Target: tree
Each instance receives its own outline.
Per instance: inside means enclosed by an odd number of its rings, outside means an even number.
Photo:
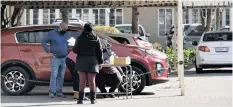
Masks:
[[[201,17],[201,23],[202,25],[205,29],[205,31],[211,31],[212,26],[212,22],[211,19],[212,21],[211,14],[211,9],[201,9],[200,13]]]
[[[68,9],[61,9],[62,18],[63,22],[66,22],[64,23],[68,24]]]
[[[138,26],[139,20],[138,16],[139,18],[139,12],[138,7],[132,7],[132,33],[134,34],[138,34],[139,30],[138,32]]]
[[[10,23],[12,27],[15,26],[19,26],[21,23],[21,18],[24,11],[24,9],[20,7],[14,7],[14,9],[13,13],[11,17],[11,22]]]
[[[6,14],[7,10],[6,12],[6,5],[2,5],[1,8],[1,28],[6,28],[9,22],[8,18]]]
[[[10,25],[10,26],[14,27],[12,26],[19,26],[21,24],[21,20],[23,12],[24,12],[24,8],[20,7],[14,7],[13,14],[9,16],[7,16],[7,11],[8,13],[6,5],[2,5],[1,8],[1,28],[5,28]]]
[[[220,8],[217,8],[216,11],[216,30],[220,30],[220,21],[222,18],[221,19],[222,13]]]

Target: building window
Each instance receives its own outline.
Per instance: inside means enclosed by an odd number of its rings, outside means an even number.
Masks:
[[[230,24],[230,9],[226,9],[226,26],[229,26]]]
[[[26,9],[26,25],[29,25],[30,23],[30,14],[29,11],[30,13],[29,9]]]
[[[123,18],[123,14],[122,9],[116,9],[116,24],[122,24],[123,22],[122,23]]]
[[[72,9],[68,9],[68,19],[71,19],[72,17]]]
[[[192,23],[198,23],[199,21],[199,9],[192,9]]]
[[[77,19],[82,20],[82,9],[76,9],[76,17]]]
[[[106,23],[105,18],[105,9],[100,9],[99,13],[100,11],[99,15],[100,19],[99,17],[99,24],[101,25],[105,25],[105,21]]]
[[[49,9],[43,9],[43,24],[49,24]]]
[[[76,18],[79,18],[77,19],[82,20],[88,22],[89,20],[89,9],[76,9]]]
[[[106,21],[105,20],[105,9],[93,9],[93,13],[92,16],[93,14],[92,19],[92,23],[98,25],[105,25]]]
[[[43,24],[52,24],[54,22],[55,18],[55,9],[43,9]]]
[[[122,24],[123,22],[123,13],[122,9],[110,9],[109,18],[109,25],[112,26],[116,25],[117,24]]]
[[[165,33],[169,33],[170,29],[173,25],[173,9],[159,9],[159,20],[158,18],[159,22],[159,36],[165,36]]]
[[[50,9],[50,24],[52,24],[55,20],[55,9]]]
[[[92,20],[93,25],[94,24],[98,24],[98,18],[99,20],[98,13],[98,9],[93,9]]]
[[[82,20],[88,22],[89,20],[89,9],[83,9]]]
[[[38,16],[39,18],[38,13],[38,9],[33,9],[33,24],[38,24]]]
[[[188,13],[188,9],[184,9],[183,12],[183,24],[185,24],[189,23],[188,18],[189,20]]]

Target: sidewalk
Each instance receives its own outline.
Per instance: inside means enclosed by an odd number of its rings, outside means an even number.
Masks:
[[[213,73],[197,74],[193,71],[189,71],[185,76],[184,80],[185,84],[185,96],[180,96],[180,89],[178,88],[179,82],[177,81],[177,77],[174,76],[169,79],[171,79],[168,83],[155,85],[154,86],[146,87],[143,93],[148,95],[143,95],[133,96],[133,99],[125,100],[125,97],[123,96],[119,98],[109,99],[111,98],[103,99],[97,99],[98,103],[94,105],[90,105],[90,101],[85,101],[83,105],[77,105],[75,100],[73,100],[71,95],[64,99],[58,98],[53,99],[49,98],[47,94],[46,95],[14,96],[2,96],[2,106],[15,107],[78,107],[136,107],[232,107],[232,73]],[[68,90],[72,89],[70,86]]]

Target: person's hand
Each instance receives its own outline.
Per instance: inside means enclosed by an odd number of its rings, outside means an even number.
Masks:
[[[55,58],[56,58],[55,54],[51,53],[48,53],[49,56]]]
[[[103,69],[102,68],[102,64],[99,65],[99,70]]]

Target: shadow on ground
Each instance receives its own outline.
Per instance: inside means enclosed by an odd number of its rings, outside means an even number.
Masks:
[[[232,76],[232,70],[203,70],[203,72],[199,74],[197,74],[195,70],[190,70],[192,71],[185,71],[184,74],[185,77],[199,77],[214,76]],[[177,72],[171,72],[169,77],[177,77],[177,75],[178,77]]]
[[[2,104],[7,103],[12,103],[10,104],[15,103],[47,103],[52,102],[54,103],[64,101],[75,101],[77,100],[73,99],[73,93],[69,92],[63,93],[68,97],[64,98],[49,98],[48,93],[42,92],[39,92],[35,93],[28,93],[27,95],[17,96],[9,96],[3,93],[1,95],[2,99],[1,97],[1,102]],[[116,94],[114,99],[110,98],[106,98],[103,100],[116,100],[125,99],[126,97],[126,95],[118,95]],[[155,93],[151,92],[143,92],[139,95],[132,95],[135,96],[148,96],[155,95]],[[97,95],[97,99],[103,99],[102,96],[103,95]],[[89,97],[89,93],[86,93],[86,97]],[[37,106],[43,106],[41,105],[35,105]],[[130,98],[130,94],[128,97]],[[34,106],[34,105],[30,105],[33,106]],[[19,107],[21,106],[16,106]],[[46,106],[48,106],[47,104]],[[23,107],[25,107],[24,105]]]
[[[31,96],[27,95],[29,96],[12,96],[10,97],[15,97],[14,100],[10,100],[12,101],[2,99],[2,104],[6,103],[17,104],[17,106],[10,106],[11,107],[29,107],[33,106],[35,107],[52,106],[56,106],[77,105],[76,100],[72,99],[70,98],[72,97],[66,98],[52,98],[54,99],[47,97],[49,96]],[[154,98],[171,97],[180,97],[180,95],[172,95],[170,96],[153,96],[139,97],[133,96],[133,98],[128,97],[130,98],[128,99],[149,99]],[[108,98],[101,100],[102,99],[97,99],[97,103],[98,101],[113,101],[126,100],[125,96],[118,98],[111,99],[113,98]],[[145,92],[141,94],[144,95],[154,95],[154,93],[149,92]],[[90,105],[89,100],[88,101],[84,101],[84,105]],[[66,102],[61,104],[60,102]],[[24,102],[24,105],[20,106],[22,105]],[[29,103],[27,104],[25,104],[25,103]],[[10,107],[9,106],[5,106],[8,107]],[[104,102],[100,102],[102,103]],[[40,100],[37,100],[38,99]]]

